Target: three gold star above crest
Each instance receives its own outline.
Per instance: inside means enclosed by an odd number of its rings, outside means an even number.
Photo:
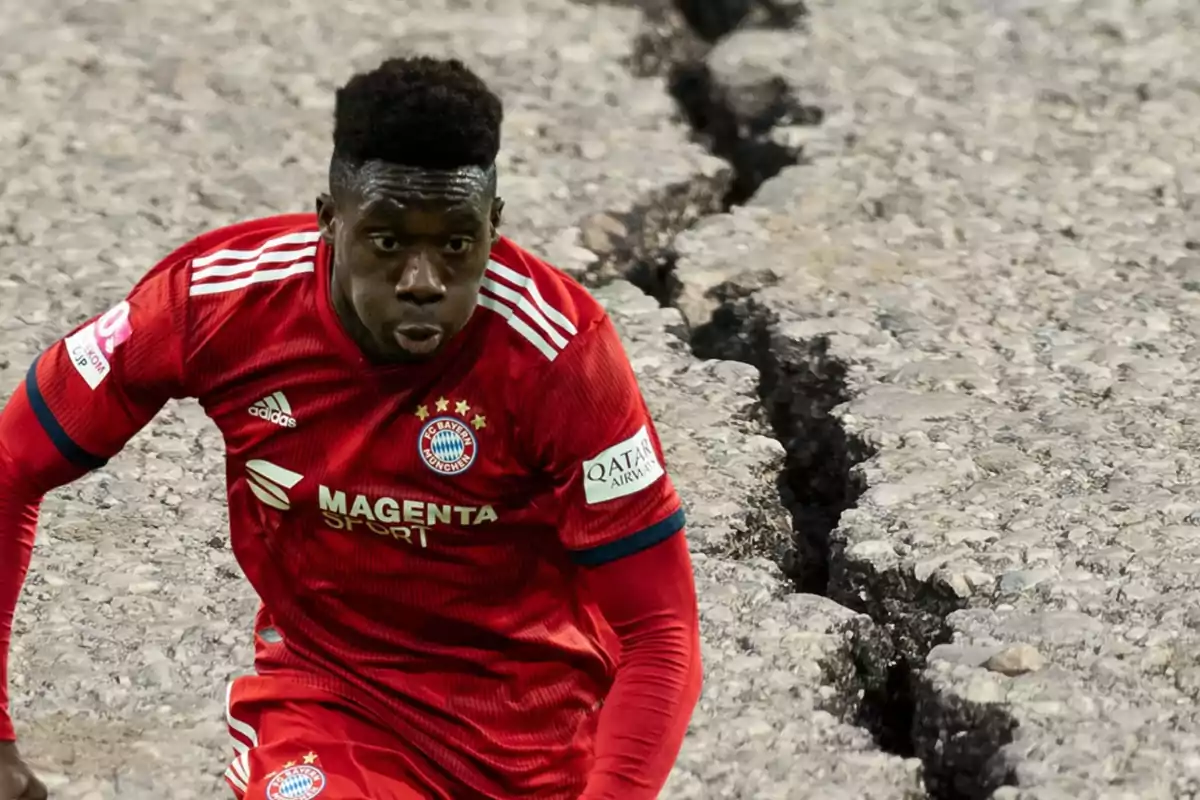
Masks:
[[[471,418],[471,407],[467,401],[461,400],[454,403],[455,412],[465,420],[469,419],[471,425],[478,431],[487,427],[486,416],[476,414]],[[422,423],[432,415],[427,404],[418,405],[415,415]],[[445,412],[449,410],[451,401],[443,396],[435,401],[434,406],[437,412]]]
[[[310,765],[316,762],[318,758],[317,754],[314,752],[310,752],[302,757],[305,765]],[[297,765],[297,761],[290,760],[282,765],[282,769],[288,769]],[[269,773],[266,777],[268,779],[273,778],[280,773],[278,770]]]

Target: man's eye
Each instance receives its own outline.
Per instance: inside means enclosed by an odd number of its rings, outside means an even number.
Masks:
[[[473,238],[462,236],[457,237],[452,237],[447,241],[446,250],[451,253],[457,255],[462,255],[468,252],[471,248],[473,244]]]
[[[373,246],[380,251],[389,253],[394,252],[399,249],[400,244],[398,238],[385,234],[371,236],[370,240]]]

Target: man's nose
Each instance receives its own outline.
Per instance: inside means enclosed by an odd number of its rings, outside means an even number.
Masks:
[[[431,303],[440,300],[445,294],[445,288],[438,270],[432,260],[421,255],[416,255],[406,261],[395,289],[397,298],[416,303]]]

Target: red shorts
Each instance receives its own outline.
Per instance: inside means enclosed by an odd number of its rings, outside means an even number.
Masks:
[[[416,789],[417,782],[410,777],[393,736],[364,717],[337,695],[276,675],[248,675],[230,682],[227,694],[227,718],[236,756],[224,776],[239,800],[428,800],[429,795]]]

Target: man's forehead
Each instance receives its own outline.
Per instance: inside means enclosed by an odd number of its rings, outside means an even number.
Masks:
[[[358,169],[357,187],[364,207],[389,204],[432,203],[467,206],[480,206],[490,198],[493,177],[490,169],[474,166],[446,169],[417,168],[372,160]]]

